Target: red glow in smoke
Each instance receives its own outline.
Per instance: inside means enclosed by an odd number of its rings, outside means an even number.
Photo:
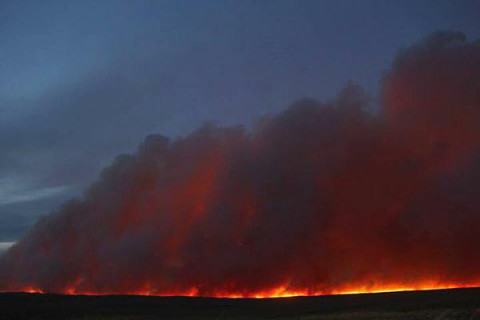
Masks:
[[[470,287],[480,285],[480,92],[480,47],[478,43],[466,43],[458,33],[434,35],[399,55],[391,71],[383,80],[383,105],[379,114],[368,111],[368,100],[359,88],[350,85],[333,101],[326,103],[302,100],[278,115],[267,118],[249,133],[241,127],[223,128],[208,125],[174,141],[160,136],[148,136],[135,155],[118,157],[85,194],[84,199],[70,202],[51,215],[40,220],[27,236],[0,258],[0,291],[53,292],[71,294],[125,294],[230,297],[274,297]]]

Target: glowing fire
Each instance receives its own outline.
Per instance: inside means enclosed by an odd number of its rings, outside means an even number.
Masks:
[[[241,294],[237,293],[219,292],[212,295],[207,295],[207,297],[218,298],[229,298],[233,299],[242,298],[253,298],[257,299],[272,298],[280,298],[310,296],[338,295],[397,292],[414,291],[423,291],[449,289],[470,288],[479,287],[480,284],[438,284],[425,282],[427,283],[419,285],[406,286],[402,285],[372,286],[370,287],[366,286],[348,287],[339,290],[325,291],[291,290],[286,286],[280,286],[273,289],[260,292]],[[160,294],[147,290],[128,292],[121,293],[127,295],[150,296],[169,297],[173,296],[196,297],[205,297],[199,293],[198,288],[192,287],[189,291],[184,291],[165,293]],[[113,294],[118,295],[118,292],[100,292],[102,293],[92,292],[78,291],[74,288],[68,288],[61,294],[72,295],[108,295]],[[46,294],[44,290],[29,287],[19,291],[27,293],[37,293]]]
[[[480,47],[475,43],[455,47],[456,43],[434,51],[432,45],[449,44],[446,40],[434,39],[400,58],[383,82],[381,112],[374,115],[363,92],[350,85],[335,99],[327,103],[303,100],[277,115],[264,118],[252,129],[206,125],[183,137],[172,139],[156,135],[147,137],[136,153],[117,157],[80,199],[68,202],[52,214],[40,219],[27,235],[0,257],[0,291],[47,292],[90,295],[121,294],[164,296],[196,296],[242,298],[261,298],[442,289],[480,286],[480,160],[480,110],[478,88],[480,81]]]

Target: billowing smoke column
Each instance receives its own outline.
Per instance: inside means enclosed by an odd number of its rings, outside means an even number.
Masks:
[[[116,293],[172,295],[233,296],[271,296],[289,294],[310,294],[397,289],[480,285],[480,42],[467,43],[461,33],[436,33],[421,43],[399,53],[390,72],[382,80],[382,105],[379,114],[369,111],[368,100],[359,88],[351,84],[333,101],[324,103],[303,99],[278,115],[265,118],[249,133],[239,126],[227,128],[206,125],[187,136],[173,140],[155,135],[147,137],[136,154],[118,156],[80,200],[73,200],[39,221],[29,234],[0,258],[0,291],[38,291],[68,293]]]

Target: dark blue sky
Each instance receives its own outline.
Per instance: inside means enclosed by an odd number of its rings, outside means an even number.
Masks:
[[[0,249],[23,234],[40,215],[49,213],[67,199],[80,193],[117,154],[133,151],[146,134],[157,133],[173,136],[187,133],[209,119],[221,124],[250,123],[264,114],[278,112],[299,98],[310,97],[323,100],[331,98],[351,79],[376,98],[381,73],[388,69],[398,49],[417,41],[435,30],[460,30],[471,39],[480,38],[480,1],[272,1],[213,1],[117,1],[1,1],[0,6],[0,223]]]

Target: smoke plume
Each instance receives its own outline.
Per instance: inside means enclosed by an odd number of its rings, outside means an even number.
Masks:
[[[480,107],[480,42],[467,42],[461,33],[446,32],[433,34],[420,43],[399,52],[390,71],[382,79],[381,111],[372,113],[367,95],[351,83],[334,99],[326,103],[305,99],[297,102],[280,114],[262,118],[250,132],[241,127],[223,127],[207,124],[186,136],[173,139],[158,135],[147,136],[135,154],[118,156],[79,200],[72,200],[39,221],[27,235],[0,258],[0,291],[39,291],[65,293],[142,293],[162,295],[245,296],[278,295],[291,293],[312,294],[370,290],[480,285]]]

